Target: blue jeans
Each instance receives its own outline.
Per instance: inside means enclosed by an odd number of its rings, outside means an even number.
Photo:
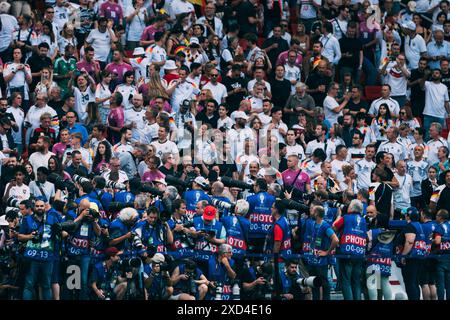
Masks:
[[[447,256],[446,258],[448,259],[444,260],[438,261],[437,268],[437,292],[438,300],[444,300],[445,293],[446,295],[446,300],[450,300],[450,258],[449,260]]]
[[[358,259],[340,258],[339,261],[340,276],[343,296],[345,300],[361,300],[361,275],[363,263],[363,259]]]
[[[40,279],[40,286],[42,290],[42,300],[51,300],[52,298],[51,280],[53,267],[53,261],[31,261],[29,270],[25,280],[25,285],[23,295],[23,300],[33,300],[35,289],[35,285]]]
[[[88,280],[90,261],[91,260],[90,256],[75,256],[70,258],[69,263],[80,266],[81,276],[81,288],[79,298],[79,300],[89,300],[89,295]]]
[[[445,128],[446,127],[445,118],[439,118],[427,115],[424,115],[424,120],[423,127],[425,131],[425,140],[426,142],[429,138],[429,130],[431,123],[436,122],[440,123],[443,128]]]

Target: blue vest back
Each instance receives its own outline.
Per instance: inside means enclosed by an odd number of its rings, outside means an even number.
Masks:
[[[438,224],[434,221],[427,221],[429,222],[422,223],[422,228],[425,236],[425,240],[426,244],[427,254],[430,254],[431,252],[432,238],[433,233],[436,231]]]
[[[411,224],[414,228],[416,232],[416,236],[414,242],[413,247],[410,252],[409,255],[412,257],[418,258],[422,258],[426,256],[427,252],[427,246],[425,234],[423,230],[422,226],[420,222],[411,222]]]
[[[365,254],[366,244],[367,243],[366,238],[367,225],[365,220],[360,214],[348,213],[343,216],[344,221],[344,225],[342,233],[340,240],[340,251],[342,254],[349,255],[360,258],[363,258]]]
[[[441,237],[440,252],[444,254],[449,254],[450,252],[450,222],[448,221],[447,221],[439,225],[438,230],[438,231],[441,235]]]
[[[261,192],[254,195],[248,197],[247,200],[249,203],[249,211],[247,216],[250,221],[250,229],[249,238],[263,238],[266,236],[272,225],[271,207],[275,201],[275,197],[271,195],[266,192]]]
[[[225,217],[221,220],[226,231],[227,235],[227,243],[233,247],[233,255],[241,256],[241,257],[245,256],[247,248],[246,238],[243,234],[248,234],[250,223],[246,218],[232,215]]]
[[[206,261],[210,258],[208,254],[213,254],[217,252],[217,246],[208,242],[203,236],[200,236],[195,239],[195,245],[194,250],[196,259]],[[214,222],[208,225],[204,223],[204,221],[200,215],[199,217],[195,217],[193,221],[195,230],[200,231],[198,230],[214,231],[217,239],[220,234],[222,228],[222,224],[218,221],[214,220]],[[202,254],[202,252],[205,253],[207,254]]]
[[[391,264],[392,254],[394,246],[393,242],[386,244],[381,243],[377,239],[378,235],[381,233],[382,229],[372,229],[372,244],[373,244],[372,248],[368,254],[367,263],[368,261],[368,267],[372,266],[375,270],[379,271],[382,276],[391,276]]]

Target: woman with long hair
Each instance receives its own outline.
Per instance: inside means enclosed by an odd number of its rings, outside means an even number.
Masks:
[[[59,52],[59,48],[56,37],[53,31],[53,26],[51,22],[46,20],[46,21],[42,22],[42,31],[39,35],[37,41],[38,46],[40,43],[44,42],[48,44],[50,48],[47,55],[54,62]]]
[[[41,71],[41,79],[36,86],[35,91],[36,95],[40,94],[44,94],[49,95],[51,88],[56,87],[58,86],[56,82],[53,81],[53,73],[52,69],[48,67],[44,67]]]
[[[211,35],[209,38],[209,45],[210,59],[211,61],[215,61],[217,66],[220,67],[221,53],[221,43],[220,38],[216,35]]]
[[[410,130],[408,134],[408,138],[413,142],[414,142],[414,129],[419,128],[421,127],[420,122],[414,117],[413,116],[411,108],[408,102],[402,107],[401,108],[399,114],[399,118],[396,120],[395,125],[400,128],[400,125],[405,124],[410,128]]]
[[[101,74],[102,79],[101,83],[97,84],[95,95],[95,101],[99,107],[100,121],[103,125],[107,122],[107,118],[110,110],[110,104],[111,92],[109,88],[112,78],[112,76],[109,71],[103,70]]]
[[[299,49],[304,57],[309,54],[310,42],[310,38],[308,34],[306,32],[305,26],[303,23],[299,23],[297,26],[296,34],[294,35],[293,39],[297,39],[299,42]]]
[[[421,15],[418,13],[414,13],[412,19],[416,26],[416,33],[420,35],[425,41],[427,44],[431,39],[431,34],[427,28],[423,27],[422,21],[423,22]]]
[[[50,157],[48,161],[48,165],[49,173],[56,173],[64,180],[71,180],[71,178],[70,174],[63,170],[63,168],[62,164],[56,155],[54,155]]]
[[[152,100],[160,96],[167,100],[170,98],[166,91],[167,87],[167,80],[161,79],[160,74],[160,67],[153,64],[149,66],[149,79],[148,83],[139,86],[139,92],[141,92],[146,99]]]
[[[65,23],[58,40],[59,51],[61,55],[64,55],[65,49],[68,44],[70,44],[76,48],[77,48],[78,43],[76,38],[75,35],[74,29],[74,25],[68,22],[66,23]],[[78,54],[77,50],[74,50],[74,55],[77,60],[79,60]]]
[[[389,108],[387,104],[384,103],[379,106],[377,117],[372,120],[371,127],[372,131],[375,135],[377,142],[377,148],[382,142],[387,140],[386,133],[388,128],[396,124],[394,122],[391,118],[391,114]]]
[[[108,115],[107,121],[108,129],[109,127],[108,134],[108,140],[114,145],[120,141],[120,131],[124,125],[124,109],[122,105],[123,99],[121,92],[116,92],[111,96],[110,103],[110,111]]]
[[[111,148],[109,144],[103,141],[101,141],[98,145],[95,156],[94,155],[93,166],[92,166],[94,174],[99,174],[103,173],[106,169],[109,169],[109,163],[112,156],[112,153]]]
[[[137,87],[135,86],[134,81],[134,71],[126,71],[123,77],[125,82],[121,84],[116,87],[115,92],[118,92],[122,94],[123,100],[122,104],[125,109],[127,110],[132,108],[132,96],[133,96],[138,93]]]
[[[198,113],[202,111],[206,106],[206,102],[214,98],[210,89],[202,89],[200,93],[197,98],[197,104],[196,113]]]

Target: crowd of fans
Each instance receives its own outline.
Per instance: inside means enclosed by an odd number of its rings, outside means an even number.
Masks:
[[[191,300],[216,299],[330,299],[331,292],[341,292],[345,300],[450,299],[450,176],[448,123],[449,111],[450,6],[447,0],[392,1],[306,0],[293,1],[225,0],[206,1],[168,0],[58,0],[32,1],[0,1],[0,192],[3,197],[0,220],[0,298],[5,299],[152,299]],[[389,279],[393,262],[401,269],[406,295],[393,295]]]

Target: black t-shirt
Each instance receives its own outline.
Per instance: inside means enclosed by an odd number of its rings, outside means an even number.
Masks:
[[[241,77],[237,78],[225,77],[222,82],[222,84],[226,86],[227,92],[231,91],[234,89],[238,88],[242,88],[246,89],[247,87],[247,83],[248,81],[244,78]],[[239,107],[240,102],[243,100],[246,95],[245,91],[240,93],[228,95],[229,96],[225,99],[230,108],[230,113],[237,110]]]
[[[208,117],[205,112],[201,112],[197,117],[197,121],[200,121],[205,124],[207,123],[211,125],[212,128],[217,128],[217,124],[219,117],[217,113],[214,113],[212,117]]]
[[[321,75],[317,72],[311,74],[308,78],[306,82],[306,84],[309,88],[310,89],[316,89],[321,85],[325,85],[326,89],[328,86],[331,82],[332,81],[331,77],[329,77],[325,75]],[[315,102],[316,106],[322,106],[325,98],[327,94],[325,89],[325,92],[317,92],[309,94],[313,97],[313,98]]]
[[[367,113],[368,109],[368,105],[367,101],[363,100],[361,100],[357,103],[356,103],[352,100],[350,100],[345,108],[346,109],[353,112],[358,112],[362,109],[364,109]]]
[[[164,166],[161,166],[158,168],[160,172],[162,172],[165,176],[170,175],[174,176],[174,172],[175,172],[174,168],[168,169]]]
[[[254,5],[249,2],[245,1],[240,4],[236,9],[236,11],[237,21],[240,27],[239,37],[243,37],[246,33],[252,33],[257,34],[257,31],[256,24],[250,24],[248,20],[249,17],[253,17],[256,18],[256,13]]]
[[[362,49],[362,45],[360,40],[356,38],[348,38],[344,36],[344,37],[339,40],[341,51],[342,54],[347,53],[349,53],[353,55],[350,57],[346,57],[342,56],[339,62],[339,65],[351,68],[357,68],[359,65],[359,56],[360,52]]]
[[[274,44],[278,44],[278,47],[269,51],[267,54],[273,66],[276,66],[276,62],[278,57],[281,53],[286,51],[289,50],[289,46],[287,41],[280,37],[281,38],[279,38],[272,37],[266,40],[265,40],[261,48],[264,49],[269,47]]]
[[[411,102],[413,102],[413,98],[425,99],[425,91],[420,88],[420,84],[416,84],[416,85],[411,86]],[[419,71],[419,69],[413,69],[410,76],[409,81],[415,81],[419,79],[422,79],[424,75],[424,72]]]
[[[441,192],[439,196],[439,199],[437,203],[437,211],[439,211],[441,209],[445,209],[450,212],[450,189],[449,187],[445,187]]]
[[[272,99],[273,104],[277,107],[284,108],[289,97],[291,92],[291,84],[289,80],[285,79],[281,80],[282,81],[277,80],[273,78],[269,81],[271,85]]]
[[[53,68],[53,64],[50,58],[46,57],[42,58],[38,55],[37,54],[33,54],[28,60],[27,62],[29,65],[32,73],[40,72],[44,67],[48,67]],[[37,77],[33,77],[32,87],[30,89],[34,90],[34,88],[41,78]]]
[[[450,72],[446,74],[442,73],[442,75],[441,82],[446,85],[449,90],[450,86]]]
[[[391,210],[392,196],[392,188],[385,183],[381,183],[375,191],[375,205],[377,210],[380,214],[379,221],[383,226],[383,227],[387,227],[388,222]]]
[[[233,173],[238,171],[235,163],[221,163],[223,164],[219,164],[218,166],[220,170],[220,176],[232,177]]]

